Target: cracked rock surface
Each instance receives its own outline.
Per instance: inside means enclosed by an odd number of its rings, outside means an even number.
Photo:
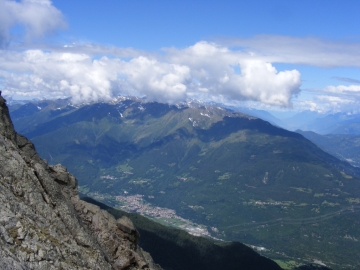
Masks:
[[[142,250],[137,244],[139,235],[129,218],[123,217],[117,220],[107,212],[94,205],[84,202],[79,199],[77,187],[77,180],[61,165],[50,166],[38,156],[32,143],[24,137],[15,132],[8,111],[5,100],[0,95],[0,261],[1,269],[127,269],[131,270],[140,269],[157,270],[162,268],[153,262],[150,255]]]

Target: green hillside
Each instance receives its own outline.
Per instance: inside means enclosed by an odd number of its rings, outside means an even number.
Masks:
[[[31,116],[31,120],[42,119],[38,124],[19,124],[24,118],[14,119],[15,126],[34,142],[39,153],[51,163],[63,163],[78,179],[83,193],[116,207],[150,216],[165,224],[181,227],[178,223],[181,218],[200,224],[208,235],[230,241],[238,241],[259,247],[261,252],[274,259],[324,263],[334,269],[355,269],[360,267],[359,220],[360,189],[359,170],[326,153],[300,135],[275,127],[264,121],[217,107],[194,103],[177,106],[155,103],[145,103],[138,100],[126,99],[110,104],[102,103],[68,109],[56,115],[51,115],[54,110],[36,112]]]
[[[227,269],[248,270],[255,269],[280,270],[281,268],[274,262],[266,258],[261,256],[250,248],[242,244],[234,242],[218,242],[205,238],[192,236],[182,230],[172,229],[143,217],[137,214],[129,213],[109,207],[90,198],[85,197],[83,200],[99,206],[110,213],[117,219],[125,215],[131,219],[139,232],[140,232],[139,245],[150,253],[154,260],[161,265],[164,269],[175,270],[181,270],[185,269],[190,270],[210,270]]]

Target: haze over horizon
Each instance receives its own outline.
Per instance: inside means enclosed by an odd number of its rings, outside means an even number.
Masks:
[[[73,103],[101,101],[107,101],[119,94],[145,96],[149,100],[174,103],[190,98],[274,110],[280,109],[297,111],[308,110],[323,112],[358,112],[360,101],[360,37],[359,32],[360,20],[357,15],[360,5],[359,1],[304,1],[300,3],[282,0],[241,2],[237,1],[183,1],[176,3],[164,1],[76,1],[24,0],[20,1],[0,0],[0,87],[4,96],[16,99],[72,97]]]

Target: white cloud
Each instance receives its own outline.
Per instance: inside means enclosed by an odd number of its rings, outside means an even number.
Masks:
[[[341,85],[336,86],[328,86],[323,89],[317,90],[318,94],[314,96],[314,102],[316,102],[319,110],[324,111],[333,111],[337,112],[342,111],[358,111],[360,104],[360,85],[351,85],[347,86]]]
[[[142,55],[134,50],[129,50],[128,57],[132,52],[134,56],[126,60],[118,57],[94,59],[91,54],[75,52],[71,47],[67,53],[65,47],[60,51],[45,52],[41,50],[27,50],[23,52],[9,51],[0,51],[0,74],[5,94],[41,95],[47,97],[71,96],[74,102],[107,100],[121,92],[134,95],[146,95],[148,99],[163,102],[175,103],[184,100],[188,97],[201,97],[206,100],[219,100],[219,98],[230,100],[251,100],[272,105],[285,107],[291,105],[291,98],[298,93],[301,84],[300,73],[295,70],[278,72],[270,63],[254,58],[240,51],[233,51],[213,43],[201,42],[184,49],[169,49],[161,56],[146,54]]]
[[[120,93],[132,95],[144,95],[150,100],[173,103],[184,100],[188,97],[231,103],[248,101],[270,106],[291,107],[294,100],[297,105],[315,110],[341,109],[359,105],[360,85],[347,85],[330,86],[314,90],[308,100],[295,100],[301,89],[301,73],[296,70],[277,70],[272,63],[299,64],[320,67],[360,67],[360,43],[323,40],[312,37],[305,38],[295,37],[262,35],[249,38],[223,40],[216,43],[202,41],[186,48],[166,48],[161,55],[131,48],[121,48],[84,43],[73,44],[57,47],[44,44],[18,43],[12,43],[8,50],[0,50],[0,85],[5,95],[44,97],[50,98],[71,96],[74,103],[108,100]],[[24,28],[24,40],[40,37],[67,25],[60,10],[55,8],[50,0],[0,0],[0,48],[6,47],[14,37],[10,34],[16,25]],[[347,78],[333,77],[346,82],[356,84],[358,80]]]
[[[359,105],[360,85],[348,85],[328,86],[321,89],[306,89],[305,94],[300,96],[301,76],[298,70],[285,70],[279,71],[268,61],[270,57],[257,53],[251,54],[244,50],[232,49],[218,44],[203,41],[182,49],[174,48],[165,48],[160,55],[130,48],[109,47],[93,44],[75,44],[59,47],[46,47],[42,50],[21,50],[17,51],[5,50],[0,50],[0,84],[3,89],[3,93],[7,95],[43,97],[62,97],[71,96],[74,102],[92,102],[108,100],[119,94],[124,94],[145,96],[150,100],[173,103],[185,100],[188,97],[204,100],[231,103],[249,101],[268,106],[291,107],[293,101],[296,108],[315,110],[323,112],[331,110],[335,111],[353,109]],[[101,57],[98,55],[110,55]]]
[[[19,2],[12,0],[0,0],[0,47],[6,46],[11,40],[9,33],[13,26],[20,25],[25,28],[25,38],[28,39],[40,37],[50,32],[66,26],[62,13],[52,5],[51,0],[23,0]]]
[[[332,109],[337,110],[358,106],[360,102],[360,85],[346,85],[330,86],[307,91],[312,92],[307,100],[295,100],[300,92],[301,82],[300,72],[296,70],[277,70],[273,63],[297,64],[327,68],[338,67],[360,67],[360,42],[329,41],[313,37],[306,38],[268,35],[224,40],[214,43],[202,41],[186,48],[167,48],[160,54],[135,49],[84,43],[70,44],[58,47],[44,44],[17,41],[30,41],[34,38],[41,37],[66,26],[62,13],[54,7],[50,0],[0,0],[0,87],[5,95],[53,98],[71,96],[74,103],[108,100],[120,93],[132,95],[144,95],[150,100],[173,103],[184,100],[188,97],[232,103],[248,101],[267,106],[291,107],[294,100],[298,107],[324,111]],[[356,84],[358,80],[340,77],[332,77],[345,82]],[[23,36],[18,37],[14,36],[15,31],[20,34],[18,26],[24,30]]]
[[[356,102],[353,100],[348,99],[334,96],[319,95],[315,97],[317,98],[316,99],[320,101],[325,101],[331,103],[335,105],[344,104],[348,104]]]
[[[136,58],[135,58],[128,62],[123,62],[119,71],[122,74],[126,75],[127,83],[134,89],[140,93],[146,95],[149,100],[153,100],[172,103],[175,103],[186,99],[186,94],[187,88],[186,84],[188,79],[190,78],[189,69],[187,66],[160,62],[154,59],[141,56]]]
[[[5,91],[17,95],[25,95],[29,96],[34,95],[38,96],[39,92],[44,97],[58,97],[71,96],[74,102],[107,100],[111,99],[113,94],[111,90],[111,81],[116,79],[117,74],[113,67],[114,63],[105,57],[98,60],[93,60],[87,55],[83,54],[61,53],[51,53],[38,50],[32,50],[21,53],[14,53],[14,62],[1,63],[0,67],[7,68],[7,71],[3,70],[0,74],[3,78]],[[9,71],[9,67],[12,67],[12,72]],[[8,57],[7,61],[12,61]]]
[[[120,59],[112,59],[105,57],[95,60],[85,54],[44,52],[39,50],[29,50],[21,53],[2,51],[0,67],[0,75],[3,79],[4,95],[16,95],[52,97],[60,97],[71,96],[74,103],[104,101],[109,100],[120,91],[130,94],[138,93],[147,95],[150,100],[156,100],[166,102],[177,102],[186,98],[186,87],[183,83],[188,75],[188,67],[163,63],[144,57],[137,57],[128,62]]]
[[[260,35],[249,38],[238,38],[223,40],[220,43],[230,47],[239,46],[248,50],[255,56],[270,62],[300,64],[321,67],[360,67],[360,42],[325,40],[314,37],[298,37],[267,35]]]
[[[351,85],[347,86],[343,85],[340,85],[336,86],[328,86],[323,90],[326,92],[337,94],[345,94],[358,95],[360,98],[360,85]]]
[[[360,85],[350,85],[346,86],[344,85],[340,85],[334,86],[333,84],[322,89],[314,89],[309,91],[314,93],[313,97],[313,101],[317,104],[317,108],[322,111],[358,111],[360,104]]]
[[[317,111],[321,113],[330,112],[344,112],[358,111],[360,107],[360,89],[357,85],[355,86],[345,86],[342,85],[338,86],[328,86],[322,89],[307,89],[301,93],[306,95],[306,99],[302,98],[294,102],[296,107],[300,110],[306,110]]]
[[[318,104],[316,102],[308,100],[304,101],[300,101],[298,104],[298,107],[303,109],[304,110],[316,111],[322,113],[320,112],[324,112],[322,108],[320,108]]]
[[[323,109],[321,110],[324,111],[330,111],[337,112],[344,111],[344,108],[346,108],[346,111],[356,109],[357,111],[359,103],[357,100],[345,97],[333,96],[322,95],[318,95],[315,99],[318,104],[319,104],[318,107]]]
[[[298,93],[301,84],[300,73],[295,70],[278,72],[271,64],[241,51],[233,51],[229,49],[213,43],[203,42],[199,42],[194,45],[182,50],[171,49],[167,50],[170,61],[189,66],[192,77],[195,81],[189,91],[193,94],[206,91],[207,93],[216,97],[222,95],[230,99],[237,100],[252,100],[267,104],[286,107],[291,105],[290,102],[292,96]]]

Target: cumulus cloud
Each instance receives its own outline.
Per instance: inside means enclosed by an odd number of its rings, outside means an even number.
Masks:
[[[194,45],[182,50],[173,49],[167,50],[170,61],[189,66],[194,84],[189,85],[189,92],[195,94],[199,92],[203,95],[204,92],[216,98],[221,95],[233,100],[252,100],[267,104],[286,107],[290,105],[290,101],[293,95],[297,94],[301,85],[301,78],[300,73],[296,70],[278,72],[271,64],[241,51],[234,51],[222,46],[213,43],[203,42],[199,42]]]
[[[304,100],[306,101],[301,101],[297,104],[299,109],[305,110],[316,111],[320,113],[322,113],[324,112],[323,108],[319,107],[318,103],[314,101],[308,100]]]
[[[334,112],[343,111],[345,106],[346,108],[347,106],[347,110],[358,109],[359,102],[356,100],[352,99],[348,97],[343,97],[327,95],[319,95],[315,97],[315,99],[317,103],[321,104],[322,105],[318,106],[323,111],[336,111]]]
[[[135,58],[128,62],[123,62],[119,71],[122,74],[126,76],[126,81],[131,86],[129,90],[134,89],[140,93],[147,96],[149,100],[161,101],[171,103],[175,103],[186,99],[187,86],[187,82],[190,78],[189,67],[182,65],[172,64],[164,62],[160,62],[154,59],[141,56],[136,58]]]
[[[323,107],[330,111],[354,111],[352,110],[358,111],[360,104],[360,85],[351,85],[347,86],[343,85],[334,86],[330,85],[332,86],[328,86],[321,90],[320,94],[315,97],[316,101],[323,105]]]
[[[30,50],[20,53],[2,52],[2,61],[0,65],[0,75],[3,79],[4,89],[4,94],[12,95],[54,97],[62,97],[71,96],[74,103],[86,102],[107,101],[116,95],[121,93],[147,95],[148,99],[172,103],[186,99],[186,88],[185,82],[188,76],[188,67],[164,63],[145,57],[137,57],[127,61],[105,57],[98,59],[92,59],[89,55],[76,53],[54,53],[37,50]]]
[[[342,97],[327,95],[318,95],[313,97],[313,99],[305,100],[299,100],[295,103],[298,110],[306,110],[315,111],[321,113],[333,112],[352,111],[358,111],[359,105],[360,105],[359,101],[346,97]]]
[[[40,37],[45,34],[66,26],[63,16],[61,12],[53,6],[51,0],[23,0],[19,2],[12,0],[0,0],[0,45],[2,48],[7,46],[11,39],[9,34],[12,27],[19,25],[23,26],[25,31],[25,38],[28,39]]]
[[[58,53],[45,52],[38,50],[31,50],[19,53],[8,52],[2,52],[8,57],[3,57],[4,61],[0,64],[1,71],[0,75],[3,79],[5,94],[7,90],[10,94],[30,96],[56,97],[60,97],[71,96],[74,102],[108,100],[112,98],[111,82],[117,78],[116,67],[116,62],[110,61],[105,57],[98,60],[94,60],[86,54]]]
[[[0,76],[3,82],[4,93],[22,95],[42,95],[46,97],[71,96],[74,102],[107,100],[120,93],[144,95],[150,100],[172,103],[183,101],[188,97],[200,97],[206,100],[219,100],[219,96],[224,100],[249,100],[256,101],[266,104],[285,107],[291,106],[291,98],[298,93],[301,82],[300,74],[297,70],[277,71],[272,64],[253,57],[246,53],[239,51],[234,51],[214,43],[201,42],[184,49],[166,49],[164,55],[148,55],[137,52],[129,59],[124,59],[120,57],[102,57],[98,59],[87,53],[74,52],[74,50],[45,52],[41,50],[28,50],[23,52],[1,51],[0,58]]]
[[[347,86],[341,85],[335,86],[331,85],[321,89],[307,89],[302,91],[306,96],[307,101],[303,99],[295,102],[296,103],[296,107],[302,110],[308,110],[322,112],[320,113],[326,112],[355,111],[359,111],[360,105],[360,85],[351,85]]]

